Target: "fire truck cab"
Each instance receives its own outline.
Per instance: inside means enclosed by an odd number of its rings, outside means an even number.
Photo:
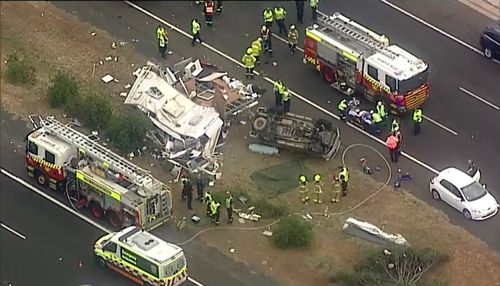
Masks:
[[[71,158],[75,158],[77,155],[75,149],[71,146],[55,136],[51,136],[39,129],[27,135],[26,150],[27,171],[29,175],[35,178],[39,184],[44,186],[47,185],[52,189],[59,190],[65,187],[65,176],[63,166],[68,163]]]
[[[339,13],[319,19],[318,23],[306,28],[306,35],[304,41],[304,63],[313,64],[321,74],[324,81],[343,93],[349,96],[355,93],[360,93],[371,102],[383,101],[393,114],[399,114],[417,108],[427,101],[429,93],[428,74],[428,65],[420,59],[396,45],[389,45],[389,40],[386,36],[378,34],[364,27]]]

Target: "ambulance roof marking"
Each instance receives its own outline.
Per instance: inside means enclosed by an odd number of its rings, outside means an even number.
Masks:
[[[116,233],[112,236],[111,240],[115,242],[120,242],[126,245],[128,249],[138,255],[151,259],[160,264],[182,252],[182,248],[174,244],[165,241],[135,226],[130,226]]]

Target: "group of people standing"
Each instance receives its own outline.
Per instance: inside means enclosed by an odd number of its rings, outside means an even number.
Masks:
[[[221,203],[216,200],[209,191],[205,189],[205,183],[201,174],[197,174],[196,178],[197,196],[196,200],[206,205],[206,212],[207,216],[211,218],[212,223],[219,226]],[[193,186],[190,177],[186,174],[181,174],[182,195],[182,199],[186,201],[188,210],[192,211],[193,209],[192,205],[193,195]],[[227,191],[224,200],[224,204],[227,211],[228,223],[233,223],[233,212],[234,200],[231,192]]]
[[[333,203],[339,202],[340,196],[342,193],[342,196],[347,196],[348,192],[348,188],[349,174],[348,170],[345,166],[341,166],[338,170],[338,174],[334,174],[331,186],[332,193],[332,197],[329,201]],[[298,189],[300,197],[302,203],[306,204],[310,201],[309,192],[309,185],[308,181],[307,176],[303,174],[299,176],[299,185]],[[324,185],[320,174],[315,174],[313,180],[314,178],[314,193],[313,201],[315,204],[319,204],[323,203],[322,198],[323,191]]]

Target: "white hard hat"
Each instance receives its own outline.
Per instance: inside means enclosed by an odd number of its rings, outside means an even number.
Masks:
[[[374,110],[370,110],[370,114],[373,114],[374,112]]]
[[[290,27],[290,29],[295,29],[296,28],[295,25],[292,24]]]
[[[378,101],[377,104],[378,105],[382,105],[382,101]]]

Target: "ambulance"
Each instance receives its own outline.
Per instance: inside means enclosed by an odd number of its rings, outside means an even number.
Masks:
[[[136,226],[130,226],[119,231],[105,235],[96,241],[94,247],[94,253],[99,266],[113,270],[139,284],[146,286],[175,286],[183,284],[188,279],[187,268],[187,262],[183,251],[181,247],[167,242],[147,232]]]

